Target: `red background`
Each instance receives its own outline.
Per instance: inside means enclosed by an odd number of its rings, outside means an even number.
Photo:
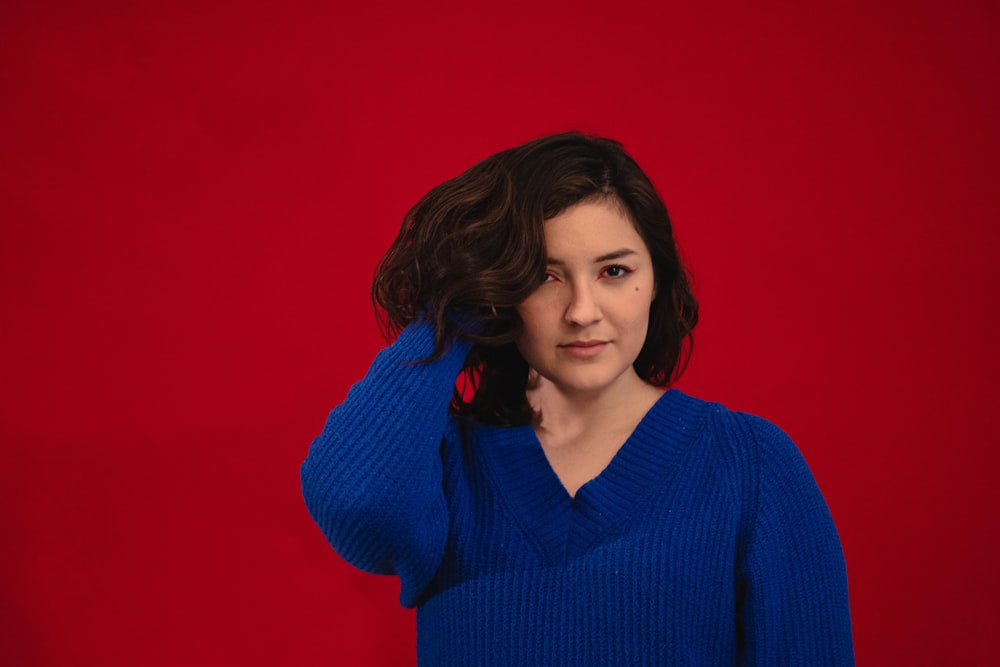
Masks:
[[[367,297],[371,273],[408,207],[427,189],[493,152],[548,132],[577,128],[620,138],[660,186],[695,275],[703,308],[692,365],[681,384],[689,392],[767,416],[793,435],[813,468],[841,530],[849,570],[857,655],[863,665],[986,665],[994,658],[1000,584],[997,568],[998,232],[1000,10],[994,1],[671,3],[350,3],[309,2],[68,3],[7,1],[0,8],[0,304],[2,347],[0,418],[0,660],[4,665],[393,665],[413,662],[413,617],[395,603],[396,581],[356,573],[331,551],[307,515],[298,491],[298,465],[326,416],[382,345]]]

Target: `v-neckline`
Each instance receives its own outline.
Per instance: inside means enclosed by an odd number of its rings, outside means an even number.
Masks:
[[[574,497],[570,495],[551,465],[532,426],[484,428],[478,450],[498,491],[524,532],[535,545],[544,561],[556,563],[587,550],[612,528],[625,520],[642,502],[643,497],[672,475],[682,454],[693,440],[703,416],[705,403],[674,389],[665,392],[642,418],[603,471],[580,487]]]

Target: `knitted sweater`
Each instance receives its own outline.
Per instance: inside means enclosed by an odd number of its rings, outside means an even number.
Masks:
[[[853,656],[844,561],[835,526],[808,467],[790,439],[769,422],[669,390],[654,405],[603,472],[570,497],[549,464],[531,427],[490,427],[448,414],[451,392],[469,346],[459,339],[440,360],[427,364],[406,363],[429,356],[435,336],[431,324],[419,323],[408,326],[393,344],[378,354],[367,374],[330,415],[301,469],[305,499],[313,516],[339,555],[361,569],[400,577],[402,605],[417,607],[418,662],[422,665],[478,666],[639,665],[850,665]]]

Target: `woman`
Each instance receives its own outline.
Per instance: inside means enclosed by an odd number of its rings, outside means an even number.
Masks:
[[[853,663],[845,569],[836,529],[813,478],[794,444],[771,423],[664,388],[683,371],[698,313],[662,201],[640,168],[615,141],[572,133],[545,137],[495,155],[429,192],[406,216],[399,235],[377,269],[372,297],[397,337],[331,414],[302,468],[304,494],[313,516],[340,555],[363,570],[400,576],[402,604],[417,608],[418,656],[421,665],[840,665]]]

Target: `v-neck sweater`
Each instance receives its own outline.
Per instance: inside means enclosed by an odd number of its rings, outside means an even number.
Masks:
[[[792,441],[770,422],[670,389],[652,406],[606,468],[570,497],[549,463],[531,426],[499,427],[450,416],[447,405],[470,344],[460,339],[436,362],[420,362],[433,351],[434,329],[426,322],[409,325],[332,412],[302,467],[303,492],[311,513],[339,555],[362,570],[400,577],[402,605],[417,608],[417,644],[419,665],[851,665],[853,658],[845,563],[834,523],[808,466]]]

